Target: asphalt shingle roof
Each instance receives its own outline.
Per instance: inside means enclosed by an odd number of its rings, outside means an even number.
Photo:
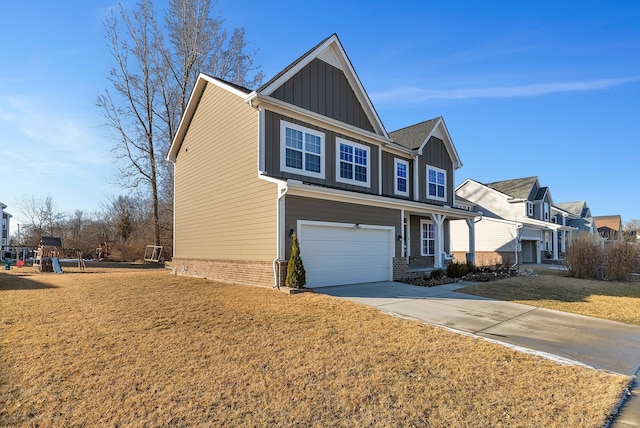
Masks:
[[[533,186],[537,180],[536,176],[529,177],[488,183],[484,184],[491,188],[507,195],[515,199],[526,199],[528,198]]]
[[[437,117],[432,119],[394,131],[389,133],[389,137],[394,141],[404,147],[414,150],[420,147],[427,137],[431,133],[441,117]]]

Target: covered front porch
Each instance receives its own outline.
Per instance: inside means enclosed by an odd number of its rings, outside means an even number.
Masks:
[[[453,260],[451,253],[450,220],[465,220],[469,228],[469,252],[466,259],[475,263],[475,223],[479,217],[476,213],[459,210],[447,209],[447,212],[443,212],[408,210],[402,210],[403,226],[400,238],[402,243],[400,256],[404,259],[407,274],[429,273],[434,270],[446,268],[447,264]]]

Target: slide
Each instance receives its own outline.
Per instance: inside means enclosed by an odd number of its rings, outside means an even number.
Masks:
[[[58,257],[52,257],[51,260],[54,272],[60,274],[64,273],[63,272],[62,267],[61,269],[60,261]]]

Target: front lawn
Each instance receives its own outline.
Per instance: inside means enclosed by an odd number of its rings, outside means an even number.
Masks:
[[[457,290],[468,294],[521,303],[539,307],[590,316],[632,324],[640,324],[640,281],[623,282],[588,280],[568,277],[566,271],[543,268],[536,268],[539,276],[533,277],[514,277],[498,281],[479,284]]]
[[[51,426],[446,426],[500,427],[561,426],[602,427],[630,381],[627,377],[581,367],[563,365],[488,342],[384,314],[375,309],[313,293],[290,295],[270,289],[230,285],[170,275],[167,270],[90,268],[86,274],[67,269],[62,276],[15,269],[0,275],[0,425],[16,427]]]

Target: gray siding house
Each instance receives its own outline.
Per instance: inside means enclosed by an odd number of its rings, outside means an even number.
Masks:
[[[175,165],[174,269],[177,274],[200,276],[227,282],[262,285],[283,284],[293,233],[297,232],[309,287],[388,280],[403,276],[408,266],[443,267],[450,251],[449,221],[474,219],[475,214],[456,207],[454,190],[455,172],[462,164],[441,116],[394,132],[387,132],[361,83],[337,36],[332,34],[256,90],[246,89],[207,75],[199,77],[167,158]]]

